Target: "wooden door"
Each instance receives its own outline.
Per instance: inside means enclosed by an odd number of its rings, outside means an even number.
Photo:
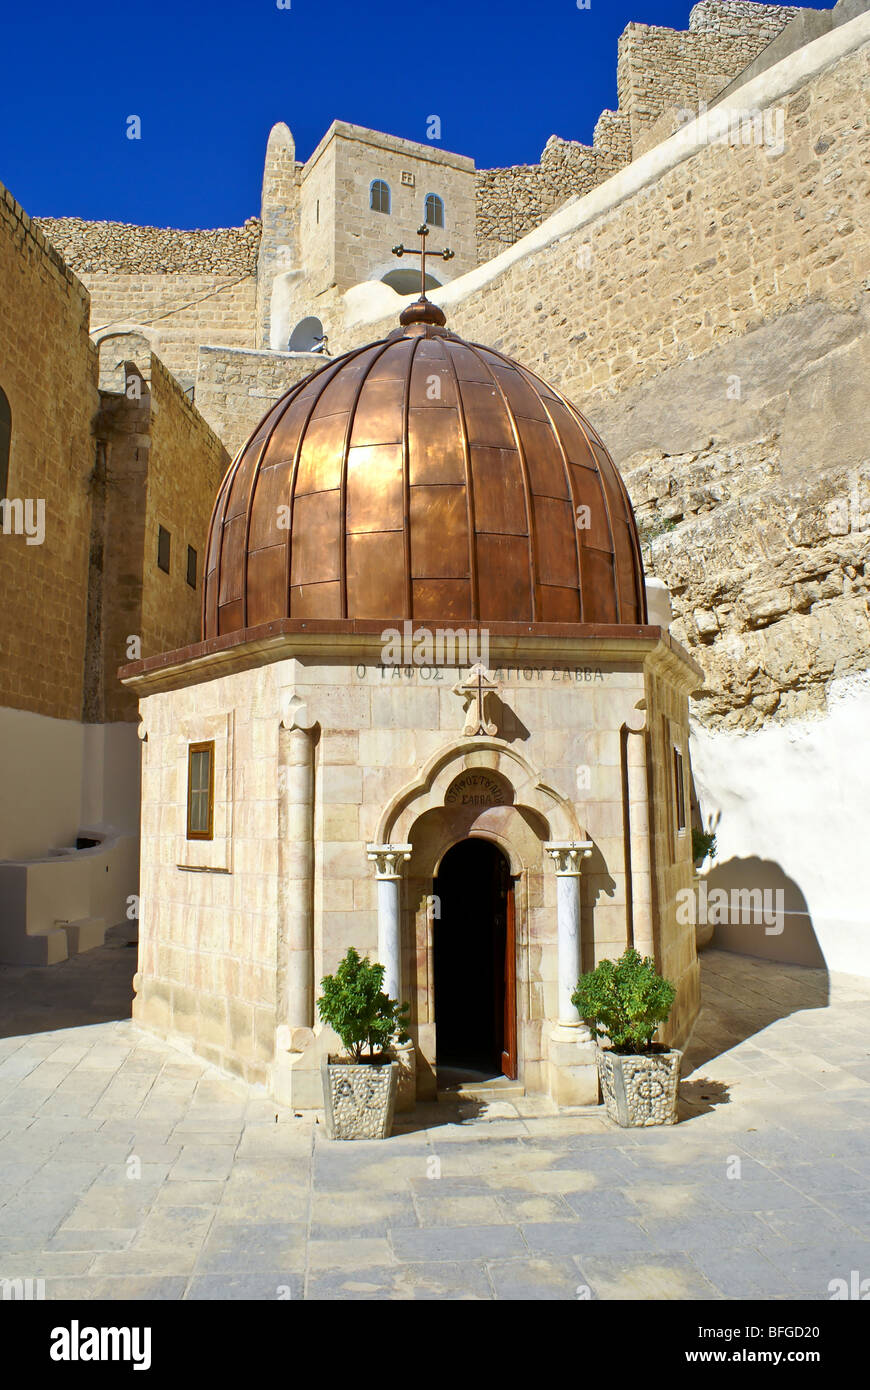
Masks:
[[[504,941],[503,980],[504,1019],[503,1026],[503,1050],[501,1056],[502,1071],[505,1077],[512,1079],[517,1078],[516,976],[516,934],[514,881],[508,875],[505,908],[506,915]]]

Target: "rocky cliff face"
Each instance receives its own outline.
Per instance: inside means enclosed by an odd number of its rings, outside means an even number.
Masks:
[[[714,438],[701,452],[651,459],[626,473],[629,488],[638,500],[648,570],[669,584],[675,615],[672,631],[705,669],[706,682],[695,703],[696,714],[707,727],[754,728],[767,722],[824,710],[829,683],[841,676],[866,669],[870,647],[870,465],[850,470],[831,468],[799,485],[785,483],[778,436],[772,435],[730,449]]]
[[[870,376],[866,312],[836,313],[817,302],[757,330],[742,341],[665,373],[636,395],[623,424],[604,407],[593,414],[615,451],[635,506],[649,572],[663,579],[671,590],[675,619],[672,630],[705,669],[706,683],[696,702],[696,715],[708,728],[756,728],[765,723],[823,711],[831,681],[867,669],[870,632],[870,468],[862,422],[863,394],[857,385]]]

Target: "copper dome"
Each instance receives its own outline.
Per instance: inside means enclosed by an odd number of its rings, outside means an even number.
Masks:
[[[227,472],[217,498],[210,525],[202,632],[206,639],[286,618],[563,623],[642,624],[646,619],[643,569],[636,526],[625,486],[599,437],[571,403],[529,371],[492,349],[464,341],[441,326],[439,309],[403,313],[404,326],[382,340],[344,354],[292,388],[268,413]]]

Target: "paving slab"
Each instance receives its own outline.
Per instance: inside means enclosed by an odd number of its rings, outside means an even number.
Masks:
[[[709,951],[701,958],[704,1008],[686,1057],[680,1124],[668,1129],[619,1130],[600,1109],[554,1113],[550,1101],[511,1096],[479,1106],[449,1098],[397,1118],[396,1133],[384,1143],[330,1143],[316,1114],[298,1118],[263,1093],[138,1030],[128,1017],[130,956],[107,944],[82,959],[38,972],[17,967],[0,1018],[0,1149],[0,1277],[45,1278],[47,1299],[492,1300],[831,1298],[831,1283],[870,1268],[870,983]]]

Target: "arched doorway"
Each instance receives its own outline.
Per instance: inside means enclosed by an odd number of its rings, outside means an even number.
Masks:
[[[491,841],[471,837],[454,845],[444,856],[434,883],[436,910],[434,925],[434,989],[437,1065],[494,1076],[516,1077],[516,939],[513,883],[507,858]]]

